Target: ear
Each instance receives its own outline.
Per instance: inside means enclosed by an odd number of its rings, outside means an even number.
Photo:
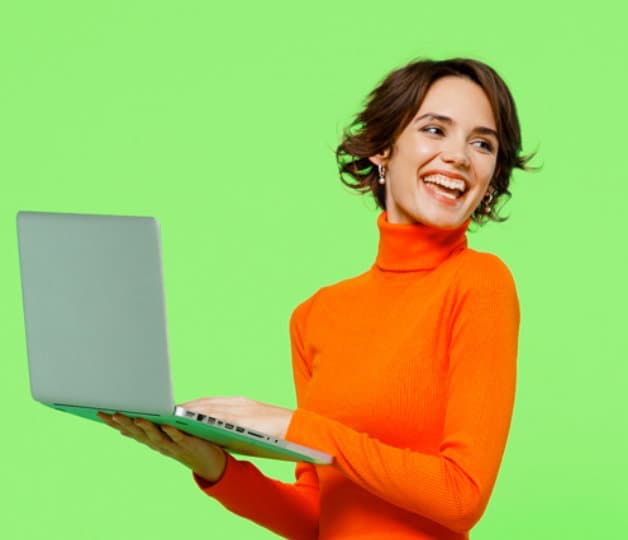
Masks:
[[[384,150],[384,151],[372,156],[368,158],[373,164],[378,165],[383,165],[385,166],[387,162],[390,155],[390,149],[388,148]]]

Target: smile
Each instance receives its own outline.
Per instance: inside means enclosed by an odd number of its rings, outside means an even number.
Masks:
[[[459,199],[466,191],[467,187],[464,180],[457,178],[451,178],[442,174],[431,174],[428,176],[422,177],[422,181],[430,188],[428,191],[453,201]]]

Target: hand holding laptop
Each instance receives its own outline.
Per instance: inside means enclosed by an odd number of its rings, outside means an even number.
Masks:
[[[159,221],[151,217],[74,214],[21,211],[16,215],[31,393],[35,399],[48,406],[80,417],[103,422],[117,412],[128,418],[146,418],[148,432],[135,430],[142,422],[125,424],[129,435],[147,444],[154,444],[150,436],[165,444],[164,452],[174,454],[190,467],[194,461],[197,448],[189,455],[174,446],[176,440],[168,436],[168,428],[151,430],[150,424],[175,426],[180,431],[204,439],[237,454],[327,465],[334,460],[329,454],[284,439],[294,411],[241,398],[207,398],[188,403],[192,410],[174,405],[169,358]],[[217,453],[204,444],[202,453]],[[121,424],[109,423],[118,429]]]
[[[180,405],[184,409],[218,418],[231,423],[245,426],[278,438],[284,439],[293,415],[293,410],[260,402],[243,397],[206,397],[187,402]]]
[[[171,457],[189,468],[201,477],[212,483],[218,481],[222,475],[226,466],[226,458],[225,451],[220,447],[203,439],[188,435],[169,425],[158,426],[143,418],[137,418],[133,419],[120,414],[109,415],[99,411],[98,416],[106,424],[116,429],[122,434],[135,440],[166,456]]]
[[[108,425],[116,429],[121,433],[167,456],[174,458],[210,482],[215,482],[221,477],[226,465],[225,451],[220,447],[200,438],[188,435],[171,426],[166,425],[158,426],[145,419],[139,418],[133,419],[117,413],[110,415],[100,412],[97,416]],[[220,417],[226,421],[244,425],[276,437],[284,438],[293,414],[292,410],[262,403],[242,397],[216,397],[198,399],[182,404],[185,409],[210,416]]]

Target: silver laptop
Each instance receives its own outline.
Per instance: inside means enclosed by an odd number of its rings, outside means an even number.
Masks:
[[[119,412],[131,417],[142,417],[158,424],[170,424],[190,434],[204,438],[237,453],[268,458],[324,464],[332,463],[332,456],[252,429],[175,406],[172,395],[163,286],[159,222],[153,217],[141,217],[32,212],[20,211],[17,215],[17,226],[26,338],[31,391],[33,398],[53,408],[98,421],[97,412]]]

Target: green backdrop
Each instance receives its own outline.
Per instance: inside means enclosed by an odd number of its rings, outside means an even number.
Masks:
[[[213,3],[200,1],[25,1],[0,4],[0,333],[2,340],[2,433],[0,537],[27,539],[179,538],[200,534],[213,538],[264,539],[274,535],[230,513],[197,490],[185,468],[99,426],[49,410],[30,399],[14,217],[18,210],[151,215],[161,221],[170,344],[176,399],[183,401],[205,395],[242,395],[285,406],[294,406],[287,327],[291,310],[320,286],[361,272],[373,262],[377,242],[374,204],[347,192],[337,179],[333,154],[340,132],[370,89],[393,68],[415,57],[472,56],[490,63],[503,75],[518,102],[526,151],[538,150],[538,174],[515,173],[508,223],[488,225],[470,237],[472,247],[497,253],[512,268],[521,298],[522,318],[517,401],[509,442],[492,500],[472,536],[477,540],[623,538],[628,523],[627,418],[626,246],[628,45],[623,35],[627,12],[610,2],[579,5],[530,1],[520,5],[491,0],[481,2],[353,1]],[[256,461],[268,474],[290,481],[293,465]]]

